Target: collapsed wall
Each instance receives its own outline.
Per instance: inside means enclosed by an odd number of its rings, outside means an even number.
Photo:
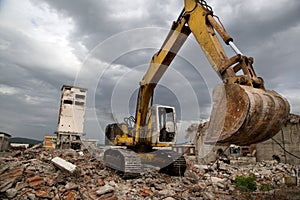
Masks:
[[[300,139],[300,116],[293,114],[289,114],[287,122],[277,134],[272,138],[266,141],[252,145],[255,150],[253,154],[258,162],[265,160],[277,160],[281,162],[288,163],[294,165],[300,165],[300,145],[299,147]],[[207,131],[208,122],[200,123],[194,141],[198,154],[198,160],[202,163],[209,163],[214,161],[218,155],[217,154],[217,150],[222,149],[226,155],[230,154],[229,150],[226,146],[208,145],[204,143],[205,138]]]
[[[280,131],[272,138],[262,143],[256,144],[256,148],[257,152],[256,155],[257,161],[276,159],[280,159],[281,162],[283,162],[295,165],[300,165],[300,145],[299,147],[300,139],[300,116],[292,114],[290,114],[288,118],[287,123],[283,126],[281,131]]]

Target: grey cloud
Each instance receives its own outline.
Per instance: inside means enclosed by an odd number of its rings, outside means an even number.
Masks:
[[[78,0],[70,1],[50,0],[32,0],[30,1],[42,3],[45,2],[60,13],[73,19],[76,25],[76,29],[72,36],[73,36],[73,41],[81,40],[88,49],[92,48],[100,42],[113,35],[128,29],[134,28],[154,26],[161,27],[169,23],[166,16],[170,15],[173,16],[178,14],[172,11],[173,9],[179,7],[178,2],[164,2],[146,1],[138,4],[137,2],[111,1],[105,0],[100,2],[96,0],[88,0],[84,1]],[[133,16],[129,19],[125,17],[115,17],[125,12]],[[126,4],[137,4],[137,6],[132,6],[128,9],[126,8]],[[142,15],[134,16],[142,9]],[[123,2],[123,6],[119,6],[117,2]]]
[[[58,60],[59,48],[57,52],[47,48],[47,44],[36,41],[20,31],[0,25],[0,68],[2,72],[0,76],[0,84],[22,90],[21,94],[1,95],[1,113],[6,114],[1,119],[0,127],[13,133],[40,138],[46,134],[52,134],[56,127],[60,97],[60,89],[63,84],[76,85],[88,88],[88,96],[86,132],[91,133],[98,132],[94,137],[98,137],[100,133],[96,128],[99,120],[102,126],[112,121],[111,107],[113,92],[120,83],[124,89],[124,93],[134,91],[127,99],[121,98],[116,102],[128,106],[131,114],[134,114],[138,84],[149,64],[152,56],[161,46],[172,23],[178,16],[183,6],[183,1],[138,1],[130,2],[126,1],[90,0],[83,1],[75,0],[31,0],[35,6],[48,5],[52,12],[62,19],[69,18],[74,24],[74,28],[67,39],[77,60],[82,62],[81,69],[76,76],[77,71],[71,68],[74,63],[67,57],[64,62]],[[300,2],[296,0],[287,1],[282,5],[273,4],[268,1],[264,4],[259,4],[252,1],[212,1],[211,2],[215,12],[220,18],[227,30],[234,38],[235,42],[245,54],[254,57],[257,74],[263,77],[268,88],[276,90],[287,96],[293,107],[292,112],[300,114],[297,95],[300,91],[299,84],[298,53],[300,26],[299,19]],[[191,35],[184,45],[161,81],[155,92],[155,102],[163,104],[169,103],[177,107],[179,116],[181,120],[197,120],[197,114],[193,113],[185,119],[183,119],[182,106],[186,105],[193,94],[197,99],[201,117],[207,118],[211,104],[210,93],[215,84],[220,82],[210,66],[200,48]],[[176,72],[189,82],[183,85],[177,79]],[[25,102],[26,97],[41,102],[36,104],[29,104]],[[193,112],[193,107],[184,108],[189,112]],[[226,47],[229,56],[233,55],[232,51]],[[177,94],[172,87],[183,91]],[[179,99],[181,95],[185,97],[181,103]],[[187,87],[191,87],[192,95]],[[92,113],[96,112],[96,120]]]

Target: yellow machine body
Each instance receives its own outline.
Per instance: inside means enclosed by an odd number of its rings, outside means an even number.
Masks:
[[[177,132],[176,127],[176,118],[175,109],[171,107],[159,105],[151,105],[154,90],[159,81],[169,66],[191,32],[204,52],[211,65],[220,78],[222,83],[215,88],[213,96],[213,107],[209,122],[208,135],[206,139],[207,143],[246,145],[264,141],[274,136],[281,128],[288,116],[290,107],[286,99],[274,91],[266,90],[264,86],[264,81],[261,77],[257,77],[253,67],[253,58],[245,56],[235,46],[231,37],[226,31],[220,22],[216,21],[211,7],[203,0],[185,0],[185,5],[183,10],[178,19],[174,22],[168,35],[161,48],[152,58],[149,68],[141,81],[137,101],[135,118],[127,118],[124,124],[109,124],[106,130],[106,135],[110,144],[124,146],[138,153],[152,152],[154,147],[170,146],[175,144]],[[234,57],[228,58],[218,37],[217,34],[221,37],[225,44],[230,45],[236,53]],[[129,167],[131,154],[127,152],[118,152],[113,151],[112,154],[118,154]],[[166,156],[164,151],[154,155],[162,155],[166,157],[172,157],[171,152]],[[108,152],[105,156],[114,158]],[[242,75],[237,75],[238,71],[242,71]],[[172,117],[166,120],[167,115]],[[164,110],[162,115],[159,110]],[[182,167],[181,163],[178,168]]]

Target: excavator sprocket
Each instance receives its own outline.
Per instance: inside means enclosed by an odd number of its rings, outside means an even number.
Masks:
[[[176,176],[184,176],[184,174],[186,170],[186,161],[183,155],[178,153],[171,150],[159,150],[155,152],[157,158],[164,160],[165,161],[160,164],[160,172],[165,173],[169,175]]]
[[[213,107],[208,128],[207,137],[206,135],[205,143],[209,143],[211,144],[216,143],[222,145],[232,144],[241,145],[248,145],[264,141],[275,136],[286,121],[289,113],[290,107],[286,99],[274,91],[255,88],[248,86],[238,85],[240,84],[220,84],[214,89],[213,96]]]

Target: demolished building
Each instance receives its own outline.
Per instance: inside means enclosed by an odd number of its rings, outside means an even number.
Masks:
[[[62,149],[69,148],[76,149],[80,149],[82,144],[81,142],[81,138],[83,135],[84,120],[86,100],[87,89],[73,86],[63,85],[61,91],[62,91],[61,98],[61,102],[59,114],[58,125],[58,131],[56,132],[57,138],[56,144],[56,148]]]
[[[299,146],[300,140],[300,116],[293,114],[289,114],[288,119],[286,123],[278,133],[272,138],[263,142],[251,145],[252,152],[245,153],[241,152],[247,148],[250,149],[250,146],[243,147],[239,147],[239,152],[233,152],[232,149],[236,147],[232,146],[227,146],[209,145],[204,143],[205,138],[207,134],[207,128],[209,122],[200,123],[194,140],[198,154],[198,158],[200,162],[204,163],[208,163],[212,162],[216,160],[218,150],[222,150],[226,155],[234,157],[251,156],[257,161],[270,160],[277,160],[277,161],[291,164],[296,165],[300,165],[300,150]]]
[[[12,136],[8,134],[3,132],[0,132],[0,152],[3,151],[7,150],[9,146],[9,140],[11,137]]]
[[[291,183],[286,182],[287,178],[295,178],[294,166],[274,161],[265,161],[246,166],[235,166],[224,163],[218,168],[214,165],[204,165],[194,164],[192,160],[188,160],[189,165],[183,177],[170,176],[166,174],[160,173],[146,165],[143,167],[144,171],[139,177],[128,179],[124,179],[117,173],[103,164],[102,159],[96,159],[87,151],[77,151],[70,149],[45,149],[40,145],[23,151],[19,150],[6,152],[0,158],[0,199],[11,199],[15,200],[24,199],[51,199],[55,200],[66,199],[88,199],[86,200],[99,199],[115,200],[122,199],[149,199],[158,200],[163,199],[167,200],[186,199],[194,200],[205,199],[299,199],[300,195],[299,187],[295,182]],[[236,178],[240,176],[247,177],[248,173],[253,173],[256,178],[256,187],[255,191],[245,193],[242,187],[236,185]]]
[[[290,114],[286,123],[278,133],[272,138],[268,140],[261,143],[256,144],[256,151],[257,151],[256,155],[257,161],[277,159],[281,162],[287,163],[295,165],[300,165],[300,145],[299,147],[300,141],[300,115]]]

